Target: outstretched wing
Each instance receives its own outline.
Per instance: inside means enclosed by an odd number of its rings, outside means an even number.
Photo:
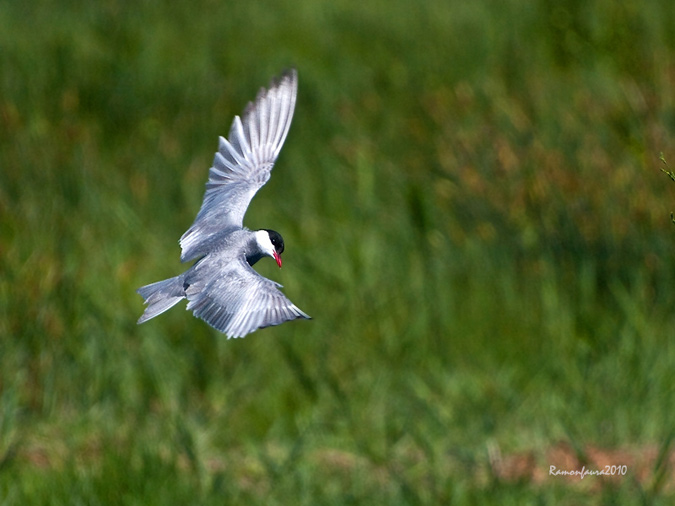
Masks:
[[[258,329],[279,324],[299,318],[311,319],[278,290],[278,284],[260,275],[249,266],[245,259],[241,258],[228,264],[225,268],[219,264],[207,269],[203,275],[198,276],[198,280],[188,286],[185,292],[188,300],[187,310],[192,310],[194,315],[202,319],[218,330],[227,334],[228,338],[235,337],[242,337]]]
[[[243,226],[243,217],[251,200],[256,193],[269,179],[271,170],[287,135],[293,115],[297,92],[297,72],[293,69],[286,72],[272,82],[268,90],[261,89],[255,101],[248,104],[242,118],[235,116],[227,139],[219,137],[219,150],[215,155],[201,208],[193,224],[183,235],[180,240],[182,250],[181,261],[185,262],[204,255],[208,252],[208,240],[224,229]]]

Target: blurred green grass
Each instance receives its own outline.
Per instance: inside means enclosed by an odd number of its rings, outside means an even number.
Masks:
[[[675,12],[668,1],[408,2],[137,2],[37,1],[0,3],[0,369],[0,501],[4,504],[291,504],[577,504],[668,504],[672,499],[671,450],[675,370],[673,298],[673,189],[660,170],[659,153],[674,161]],[[195,217],[217,139],[262,85],[288,65],[298,67],[301,87],[293,127],[271,180],[252,203],[245,224],[278,229],[287,241],[284,270],[261,264],[258,271],[284,284],[286,294],[313,317],[231,341],[177,308],[140,328],[135,323],[143,308],[136,287],[180,272],[178,239]],[[592,469],[591,448],[623,452],[629,476],[615,482],[592,477],[576,482],[547,476],[552,451],[565,443]],[[512,459],[532,454],[523,470]]]

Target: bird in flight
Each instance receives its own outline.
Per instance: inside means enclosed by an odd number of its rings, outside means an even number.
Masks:
[[[242,337],[258,329],[283,323],[290,320],[310,317],[296,306],[278,289],[281,285],[258,274],[251,266],[265,256],[272,257],[281,268],[284,242],[279,232],[266,229],[251,231],[243,226],[243,218],[250,202],[259,189],[269,180],[271,171],[289,130],[295,106],[297,91],[297,71],[291,69],[272,81],[268,89],[262,88],[254,101],[248,104],[241,118],[235,116],[227,139],[219,137],[219,147],[211,167],[202,205],[193,224],[180,238],[181,262],[197,260],[193,266],[178,276],[141,287],[137,290],[147,306],[138,323],[142,323],[166,311],[183,299],[188,299],[187,309],[230,338]]]

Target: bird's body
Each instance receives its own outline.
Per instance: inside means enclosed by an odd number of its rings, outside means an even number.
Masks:
[[[250,267],[266,255],[274,258],[280,268],[284,244],[280,234],[271,230],[252,231],[243,227],[243,217],[253,196],[269,179],[271,170],[287,134],[293,113],[297,91],[297,74],[291,70],[272,83],[269,90],[262,89],[254,102],[250,103],[241,119],[236,115],[227,140],[221,136],[218,151],[215,156],[202,206],[193,224],[180,239],[182,262],[197,260],[193,266],[181,275],[142,287],[137,292],[144,298],[147,308],[137,323],[142,323],[164,312],[183,299],[188,299],[187,309],[230,337],[241,337],[258,329],[298,318],[309,318],[277,289],[282,286],[260,275]]]

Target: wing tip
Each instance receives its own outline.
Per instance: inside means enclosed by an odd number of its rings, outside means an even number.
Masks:
[[[294,67],[285,67],[279,74],[275,76],[271,79],[267,88],[262,87],[260,92],[268,92],[276,89],[283,86],[289,85],[292,87],[296,87],[298,78],[297,69]]]
[[[290,67],[285,69],[278,75],[272,78],[268,86],[260,88],[255,100],[247,104],[242,115],[244,122],[256,108],[263,101],[270,95],[276,92],[282,88],[288,87],[291,91],[292,96],[295,97],[297,93],[298,76],[296,68]]]
[[[238,339],[243,338],[252,333],[270,327],[282,325],[284,323],[300,319],[312,320],[313,318],[298,308],[298,307],[294,305],[290,308],[293,313],[293,317],[265,323],[263,322],[253,328],[242,325],[228,325],[222,328],[215,327],[210,321],[204,320],[218,330],[226,334],[227,339]]]
[[[296,86],[298,78],[297,71],[296,67],[289,67],[284,69],[277,77],[273,78],[271,82],[270,87],[278,87],[288,82],[292,86]]]

